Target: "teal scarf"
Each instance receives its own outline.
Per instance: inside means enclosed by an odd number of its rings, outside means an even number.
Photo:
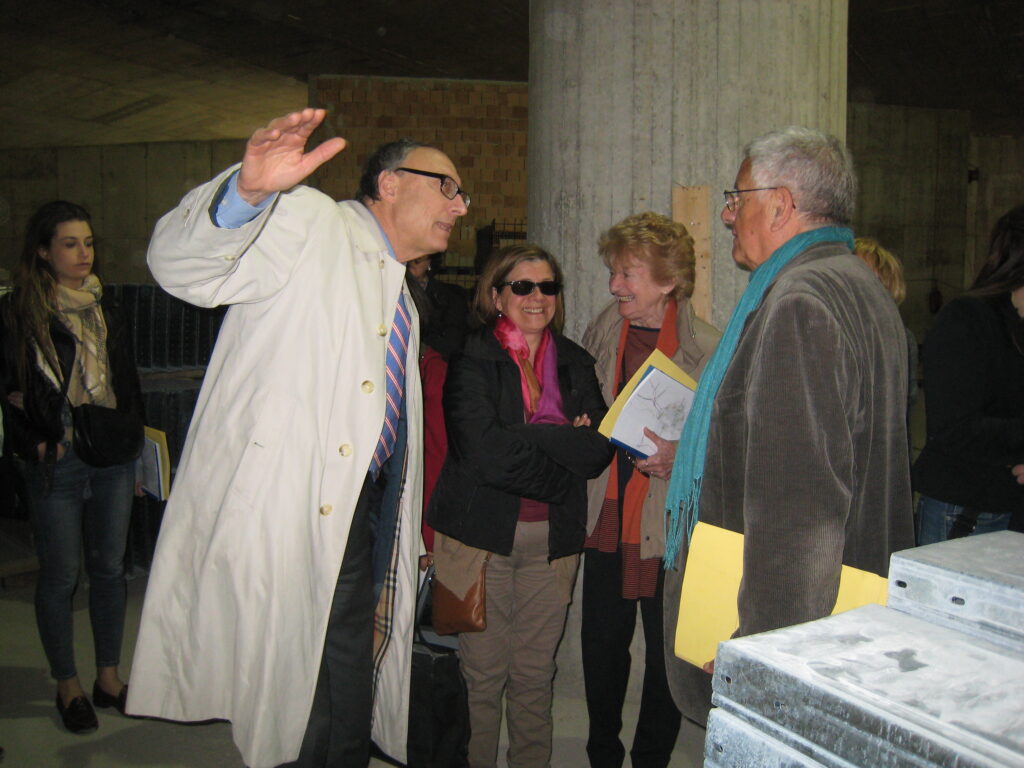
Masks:
[[[667,525],[664,568],[673,568],[679,552],[684,525],[688,542],[698,519],[701,488],[711,416],[716,395],[734,354],[748,315],[759,306],[767,288],[782,268],[811,245],[821,242],[842,242],[852,250],[854,243],[852,230],[840,227],[823,227],[802,233],[792,238],[775,251],[769,259],[751,273],[748,285],[733,312],[715,351],[702,374],[692,407],[684,426],[674,463],[666,499]]]

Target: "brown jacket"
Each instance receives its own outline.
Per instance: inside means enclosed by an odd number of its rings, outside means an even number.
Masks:
[[[842,563],[886,576],[891,552],[913,546],[912,511],[906,426],[907,357],[904,329],[895,305],[871,270],[839,243],[820,243],[797,255],[771,283],[759,307],[751,313],[713,405],[699,519],[745,534],[743,579],[739,595],[739,637],[827,616],[834,606]],[[665,586],[666,655],[671,688],[682,711],[694,720],[706,716],[711,677],[671,655],[678,608],[678,591],[686,552],[682,553]]]

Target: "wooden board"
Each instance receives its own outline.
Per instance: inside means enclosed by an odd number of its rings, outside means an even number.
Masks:
[[[691,299],[696,315],[707,322],[711,323],[711,235],[712,217],[710,201],[710,187],[704,186],[686,187],[674,184],[672,192],[672,218],[685,225],[694,242],[696,262],[694,291]]]

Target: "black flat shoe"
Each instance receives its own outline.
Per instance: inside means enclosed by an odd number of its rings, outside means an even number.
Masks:
[[[86,733],[96,730],[99,724],[92,706],[84,695],[76,697],[65,707],[58,693],[56,700],[56,705],[64,726],[69,731],[73,733]]]
[[[97,681],[94,685],[92,697],[95,706],[104,709],[110,707],[115,707],[120,714],[125,715],[125,710],[128,688],[127,684],[123,686],[120,692],[117,696],[111,695],[102,690]]]

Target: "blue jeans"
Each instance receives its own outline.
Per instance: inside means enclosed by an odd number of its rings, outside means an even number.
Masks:
[[[951,527],[959,515],[966,509],[962,506],[937,500],[921,494],[918,503],[918,519],[917,542],[918,546],[944,541],[948,539]],[[970,535],[975,535],[1006,530],[1010,519],[1010,513],[994,513],[980,512],[975,527]]]
[[[35,598],[37,623],[42,643],[54,678],[59,681],[75,677],[72,613],[72,598],[77,586],[84,543],[86,573],[89,579],[89,610],[93,633],[96,667],[118,666],[121,651],[126,599],[124,560],[134,492],[134,463],[105,468],[87,466],[70,449],[54,466],[51,491],[45,494],[42,465],[34,464],[27,467],[27,484],[31,516],[40,568]]]

